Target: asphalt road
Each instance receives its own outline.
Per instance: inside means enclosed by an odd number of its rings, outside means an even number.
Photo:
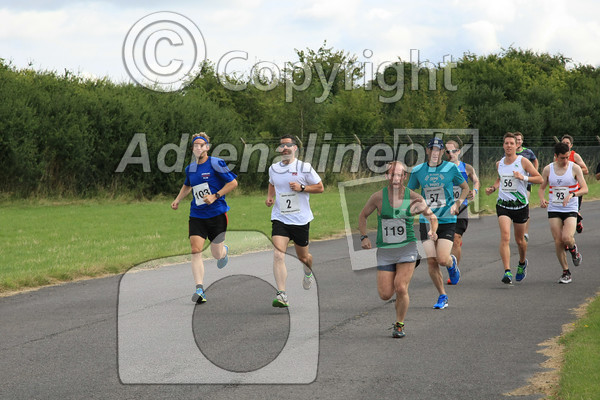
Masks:
[[[600,280],[598,236],[600,229],[600,202],[583,202],[585,232],[575,237],[583,255],[582,266],[572,267],[573,283],[559,286],[560,267],[556,259],[545,210],[533,209],[528,258],[530,263],[527,279],[510,287],[501,283],[502,268],[498,252],[499,232],[495,215],[471,221],[463,246],[462,277],[460,285],[448,287],[450,306],[444,310],[431,309],[438,296],[423,265],[416,270],[410,289],[411,302],[406,321],[406,339],[392,339],[390,329],[395,317],[393,303],[378,299],[374,269],[352,271],[346,239],[311,243],[317,285],[308,292],[301,288],[301,265],[292,257],[288,257],[290,310],[270,307],[274,294],[270,251],[231,258],[228,267],[218,271],[213,261],[207,262],[207,304],[196,307],[190,300],[193,288],[189,263],[47,288],[0,299],[0,398],[5,399],[162,399],[167,398],[230,399],[347,399],[380,398],[411,399],[502,399],[506,393],[526,384],[547,357],[538,353],[539,343],[560,334],[562,324],[575,320],[572,310],[598,291]],[[512,244],[513,258],[516,266],[516,246]],[[536,399],[539,395],[519,398]]]

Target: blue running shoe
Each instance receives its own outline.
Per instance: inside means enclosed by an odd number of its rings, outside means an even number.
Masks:
[[[195,293],[194,293],[192,297],[192,301],[198,304],[202,304],[206,302],[206,297],[204,292],[202,288],[197,288]]]
[[[448,296],[444,294],[440,295],[437,302],[433,307],[435,309],[443,309],[447,307],[448,307]]]
[[[392,336],[395,338],[401,338],[405,337],[404,327],[404,323],[398,322],[396,322],[392,328],[393,329]]]
[[[224,268],[227,265],[228,261],[228,246],[226,245],[224,245],[226,252],[226,254],[224,258],[217,260],[217,267],[220,269]]]
[[[460,271],[457,265],[457,260],[455,256],[451,255],[452,262],[452,266],[447,268],[449,274],[450,280],[450,284],[455,285],[459,282],[460,278]]]
[[[510,270],[505,270],[504,277],[503,275],[502,281],[503,283],[508,284],[512,284],[512,278],[513,276]]]
[[[522,266],[519,262],[519,264],[517,267],[517,273],[515,277],[516,281],[519,282],[526,278],[527,272],[527,270],[526,269],[528,264],[528,260],[526,259],[525,258],[525,262]]]

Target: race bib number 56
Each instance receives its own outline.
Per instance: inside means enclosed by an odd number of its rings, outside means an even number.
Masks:
[[[518,179],[513,176],[505,175],[506,176],[501,176],[500,189],[501,191],[506,192],[517,192],[517,180]]]

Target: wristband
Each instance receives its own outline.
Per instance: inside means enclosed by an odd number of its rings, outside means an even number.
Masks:
[[[529,178],[528,180],[529,177],[528,176],[524,176],[523,179],[523,181],[528,182]]]
[[[474,190],[477,195],[478,193],[478,189],[474,188],[473,190]]]
[[[368,238],[368,235],[361,235],[360,238],[361,243],[362,241],[363,240],[365,239]]]
[[[216,199],[219,199],[221,197],[221,193],[220,195],[217,191],[215,194]]]

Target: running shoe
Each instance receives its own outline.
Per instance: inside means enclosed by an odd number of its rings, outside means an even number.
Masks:
[[[224,258],[217,260],[217,267],[220,269],[224,268],[227,265],[228,261],[228,246],[226,245],[224,245],[225,251],[226,249],[226,254]]]
[[[397,338],[401,338],[405,337],[404,327],[404,323],[398,322],[397,322],[393,325],[392,330],[393,328],[392,337]]]
[[[503,283],[508,284],[512,284],[512,278],[513,276],[510,270],[505,270],[504,277],[503,275],[502,281]]]
[[[575,244],[573,248],[574,249],[568,249],[571,255],[574,266],[579,266],[581,263],[582,259],[582,255],[578,252],[578,248],[576,244]]]
[[[280,291],[277,291],[277,294],[275,299],[273,300],[272,305],[274,307],[284,308],[289,307],[289,304],[287,296],[284,292]]]
[[[452,279],[448,278],[447,283],[448,285],[452,285],[451,280]]]
[[[314,281],[314,277],[312,272],[311,271],[310,275],[304,275],[303,282],[302,282],[304,290],[309,290],[311,287]]]
[[[433,307],[435,309],[443,309],[447,307],[448,307],[448,296],[445,294],[441,294],[443,295],[440,295],[437,302]]]
[[[519,282],[526,278],[527,272],[527,270],[526,269],[528,264],[528,260],[526,259],[525,258],[525,262],[523,265],[519,263],[519,265],[517,267],[517,272],[516,274],[515,279],[518,283]]]
[[[192,301],[198,304],[202,304],[206,302],[206,297],[204,292],[202,288],[197,288],[195,293],[194,293],[192,297]]]
[[[452,262],[452,266],[447,268],[449,275],[450,280],[452,285],[457,285],[460,279],[460,271],[457,265],[457,260],[455,256],[451,255]]]
[[[560,278],[558,283],[563,284],[567,284],[572,282],[572,280],[571,275],[569,271],[563,271],[563,273],[561,277]]]
[[[576,227],[576,231],[581,234],[583,231],[583,226],[581,220],[583,219],[579,213],[578,217],[578,221]]]

